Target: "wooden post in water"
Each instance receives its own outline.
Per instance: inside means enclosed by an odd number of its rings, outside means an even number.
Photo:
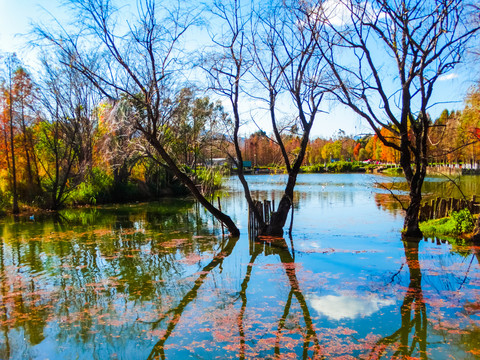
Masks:
[[[460,211],[464,209],[468,209],[472,214],[480,214],[480,204],[477,200],[477,196],[473,194],[471,200],[464,199],[448,198],[438,198],[433,199],[428,202],[421,205],[419,212],[419,217],[420,221],[424,221],[441,218],[449,216],[452,212],[456,212]]]
[[[271,220],[271,215],[274,210],[274,201],[266,200],[262,201],[254,200],[252,209],[249,208],[248,224],[250,237],[252,238],[256,238],[261,230],[259,220],[265,224],[268,225]],[[255,209],[258,213],[260,219],[257,219],[254,214]]]
[[[446,214],[447,204],[447,200],[445,199],[441,199],[440,204],[440,214],[439,218],[442,218],[447,216]]]
[[[432,199],[431,202],[431,208],[430,217],[428,218],[433,219],[435,218],[435,199]]]
[[[453,198],[449,198],[448,203],[448,214],[451,213],[453,205]]]
[[[459,199],[454,199],[453,202],[453,211],[459,211]]]

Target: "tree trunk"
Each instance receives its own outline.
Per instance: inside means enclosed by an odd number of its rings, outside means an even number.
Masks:
[[[422,155],[417,154],[412,154],[409,147],[409,143],[408,134],[403,134],[401,140],[401,151],[400,164],[404,172],[409,189],[410,203],[407,209],[404,222],[403,237],[410,238],[421,238],[423,235],[419,227],[419,213],[422,197],[422,188],[425,176],[426,176],[426,146],[423,148],[421,143],[424,142],[419,133],[416,135],[417,149],[421,149]],[[412,155],[414,156],[414,160],[415,172],[412,168]]]
[[[8,136],[6,124],[4,124],[3,129],[4,144],[5,150],[5,154],[7,166],[7,168],[10,172],[10,160],[9,153]]]
[[[214,217],[225,225],[232,236],[237,237],[240,235],[240,231],[233,221],[229,216],[218,209],[204,197],[190,178],[180,170],[172,159],[165,150],[156,137],[148,133],[144,133],[148,140],[175,175],[189,189],[192,194]]]
[[[10,96],[10,143],[11,151],[12,173],[12,183],[13,203],[12,210],[13,214],[19,214],[18,199],[17,186],[16,171],[15,156],[14,147],[14,143],[13,120],[13,115],[11,99],[11,93]]]
[[[303,134],[299,152],[292,167],[289,166],[288,157],[283,149],[285,156],[285,161],[288,169],[289,175],[285,190],[276,212],[272,213],[270,223],[266,226],[262,232],[262,235],[279,236],[283,236],[283,228],[285,225],[290,209],[293,205],[294,188],[296,184],[296,180],[305,156],[309,140],[309,136],[313,123],[313,117],[308,123],[306,120],[305,115],[301,107],[301,102],[299,97],[297,101],[299,111],[299,115],[304,125],[304,132]]]
[[[414,195],[410,194],[410,203],[406,211],[404,223],[404,230],[403,235],[404,237],[419,238],[423,236],[423,235],[419,227],[419,213],[421,202],[421,195]]]
[[[28,149],[27,130],[25,120],[24,108],[23,99],[22,100],[22,111],[21,118],[22,122],[23,142],[24,149],[26,160],[26,165],[28,180],[28,200],[32,200],[35,192],[35,188],[33,180],[33,174],[31,165],[30,154],[29,147]]]
[[[271,218],[270,222],[262,232],[263,235],[276,236],[283,236],[284,232],[283,228],[284,228],[292,203],[289,197],[285,193],[282,198],[276,211],[271,214]]]
[[[262,235],[277,236],[283,236],[284,231],[283,229],[287,220],[290,209],[293,205],[293,192],[296,181],[297,175],[293,170],[289,176],[287,184],[285,188],[285,192],[278,206],[277,211],[273,212],[271,216],[270,223],[266,225],[263,231],[262,230]]]

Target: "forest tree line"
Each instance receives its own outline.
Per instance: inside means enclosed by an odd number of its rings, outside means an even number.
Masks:
[[[67,204],[90,204],[156,198],[166,195],[173,195],[175,191],[185,194],[185,190],[174,179],[170,172],[155,161],[128,121],[128,109],[114,109],[114,104],[92,98],[88,91],[89,84],[67,74],[55,73],[57,82],[64,76],[62,83],[46,82],[43,88],[14,55],[10,55],[12,64],[11,77],[1,83],[0,144],[0,199],[3,207],[10,208],[13,200],[13,186],[14,172],[18,199],[23,204],[49,209],[58,209]],[[171,127],[171,147],[177,162],[194,174],[198,174],[198,182],[213,181],[211,177],[223,175],[220,168],[211,168],[212,160],[224,157],[223,148],[232,146],[222,134],[222,128],[229,125],[229,115],[220,103],[211,101],[208,97],[199,97],[193,88],[184,88],[175,100],[178,104],[174,112],[176,128]],[[432,121],[430,163],[479,163],[480,156],[480,86],[470,89],[463,110],[452,111],[444,110],[439,118]],[[398,164],[399,152],[384,145],[377,135],[350,136],[340,129],[333,137],[310,139],[303,165],[324,165],[333,161],[371,161]],[[243,139],[242,152],[245,160],[251,161],[254,166],[282,169],[282,155],[271,134],[258,131]],[[283,135],[288,153],[293,158],[299,152],[301,138],[293,131]],[[66,93],[59,93],[59,85]]]
[[[102,101],[97,97],[90,84],[71,71],[47,69],[46,77],[37,82],[14,54],[9,54],[10,77],[1,83],[0,106],[0,202],[3,208],[11,208],[16,193],[16,200],[27,206],[57,210],[68,204],[89,204],[130,201],[157,198],[167,195],[186,194],[186,189],[174,179],[173,174],[152,156],[148,147],[138,135],[129,120],[129,107],[125,104],[116,105],[112,102]],[[207,97],[198,97],[192,88],[184,88],[175,99],[175,106],[171,116],[175,117],[175,126],[168,129],[169,145],[176,161],[187,171],[193,175],[198,183],[212,183],[211,189],[220,184],[223,169],[210,168],[211,158],[218,158],[225,139],[219,137],[221,127],[228,121],[228,116],[220,104],[212,101]]]

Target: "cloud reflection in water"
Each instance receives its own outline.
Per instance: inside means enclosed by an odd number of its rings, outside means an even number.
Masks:
[[[360,317],[366,317],[378,311],[385,306],[393,305],[396,301],[392,300],[382,299],[373,296],[369,297],[358,297],[343,295],[329,295],[323,296],[311,295],[309,297],[309,301],[313,309],[314,309],[320,314],[326,316],[330,319],[334,320],[349,319],[354,319]]]

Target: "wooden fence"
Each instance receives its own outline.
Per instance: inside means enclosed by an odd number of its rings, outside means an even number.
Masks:
[[[254,200],[254,206],[257,210],[265,224],[269,224],[271,217],[271,215],[275,208],[275,204],[274,200],[270,201],[265,199],[263,202]],[[257,220],[254,214],[253,209],[249,209],[248,227],[249,231],[250,238],[256,238],[261,230],[260,225]]]
[[[448,216],[451,211],[458,211],[464,209],[468,209],[473,214],[480,214],[480,203],[477,198],[474,194],[470,200],[462,199],[448,198],[440,198],[438,197],[429,201],[421,206],[419,214],[419,220],[424,221],[432,219],[437,219]]]

